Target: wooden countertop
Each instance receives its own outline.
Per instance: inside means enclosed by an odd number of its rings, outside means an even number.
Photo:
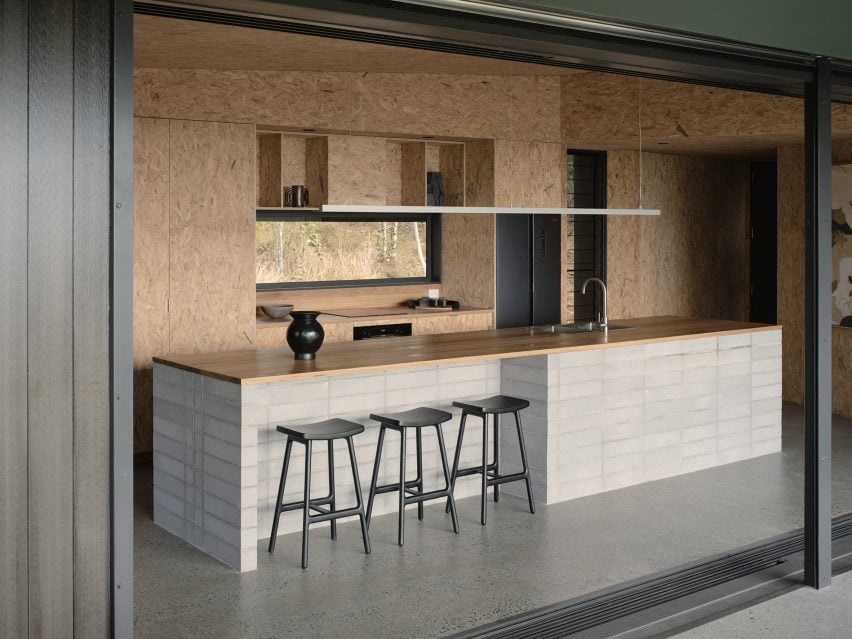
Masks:
[[[424,310],[411,309],[404,306],[386,307],[330,310],[321,314],[318,319],[322,324],[346,322],[362,323],[380,321],[395,321],[402,322],[409,321],[413,317],[451,316],[484,313],[491,313],[493,309],[487,308],[463,306],[456,310],[446,309]],[[256,319],[257,328],[286,328],[290,323],[292,319],[273,319],[263,315],[258,315]],[[357,311],[357,315],[347,315]]]
[[[323,346],[314,361],[296,361],[288,347],[246,351],[190,354],[154,358],[155,362],[239,384],[247,384],[393,369],[433,364],[470,362],[669,341],[688,338],[778,329],[780,326],[668,316],[612,321],[612,325],[627,325],[627,329],[610,331],[606,338],[600,333],[548,333],[529,328],[516,328],[334,343]]]

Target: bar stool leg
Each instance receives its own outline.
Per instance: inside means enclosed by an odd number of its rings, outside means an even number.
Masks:
[[[405,490],[406,440],[406,433],[404,428],[401,428],[400,461],[399,496],[398,529],[398,545],[403,547],[404,541],[404,519],[406,495]]]
[[[487,500],[488,478],[487,468],[488,466],[488,425],[487,414],[482,414],[483,424],[482,462],[481,470],[482,478],[481,511],[481,524],[486,526],[487,508]]]
[[[351,436],[346,438],[352,468],[356,498],[357,510],[358,508],[363,541],[366,554],[371,554],[371,549],[368,533],[366,518],[364,512],[362,495],[358,469],[352,440]]]
[[[378,475],[382,452],[384,436],[385,436],[385,427],[382,423],[380,430],[372,477],[370,490],[368,498],[368,505],[366,515],[367,528],[369,528],[374,500],[376,492]]]
[[[282,470],[276,504],[274,513],[272,530],[268,548],[268,552],[273,553],[277,538],[277,533],[284,491],[286,477],[288,472],[292,443],[292,441],[288,436],[286,444],[284,460],[282,466]]]
[[[421,428],[416,428],[416,443],[417,465],[417,487],[422,493],[423,487],[423,475],[422,452],[422,437]],[[423,520],[424,514],[424,506],[423,502],[418,502],[417,506],[418,510],[418,520]]]
[[[451,477],[448,465],[447,457],[441,424],[436,425],[439,448],[443,471],[446,483],[446,490],[451,490]],[[454,532],[458,535],[459,527],[454,498],[451,491],[448,498],[448,506],[450,510]]]
[[[495,414],[493,418],[494,426],[494,461],[493,463],[495,476],[499,476],[500,458],[500,418],[499,414]],[[493,498],[495,503],[499,502],[499,497],[500,489],[499,484],[495,484],[493,488]]]
[[[514,412],[522,461],[525,482],[527,490],[530,513],[535,514],[535,507],[531,489],[530,475],[529,471],[520,416],[518,411]]]
[[[335,483],[334,455],[333,444],[334,440],[330,439],[328,441],[328,461],[329,473],[328,471],[329,483],[330,509],[332,511],[336,510]],[[332,519],[330,524],[331,532],[331,540],[337,540],[337,524],[335,519]]]
[[[310,506],[311,460],[312,448],[312,441],[307,439],[306,444],[305,471],[304,496],[303,525],[302,538],[302,552],[301,565],[303,569],[307,569],[308,559],[309,528]]]
[[[453,493],[458,470],[459,469],[460,457],[467,413],[463,411],[461,415],[461,419],[459,431],[457,439],[457,445],[454,454],[454,458],[452,470],[450,477],[450,492]],[[450,512],[450,501],[448,498],[445,510],[445,512]]]

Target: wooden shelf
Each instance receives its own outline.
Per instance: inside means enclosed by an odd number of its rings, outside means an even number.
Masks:
[[[318,207],[256,207],[256,210],[261,211],[312,211],[316,212],[322,210]]]

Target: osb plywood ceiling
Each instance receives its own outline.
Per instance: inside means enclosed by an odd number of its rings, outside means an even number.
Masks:
[[[136,15],[134,19],[134,53],[136,66],[142,68],[178,68],[240,70],[412,73],[563,75],[575,74],[573,69],[517,63],[487,58],[297,34],[150,16]]]

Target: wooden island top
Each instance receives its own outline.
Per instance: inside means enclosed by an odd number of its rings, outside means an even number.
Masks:
[[[611,330],[606,337],[601,333],[550,333],[538,328],[513,328],[470,332],[343,342],[324,345],[313,362],[295,360],[290,349],[286,347],[246,351],[188,354],[154,358],[154,362],[238,384],[249,384],[401,368],[433,364],[471,362],[669,341],[696,337],[777,329],[777,326],[730,321],[665,316],[611,321],[612,325],[629,326],[621,330]]]

